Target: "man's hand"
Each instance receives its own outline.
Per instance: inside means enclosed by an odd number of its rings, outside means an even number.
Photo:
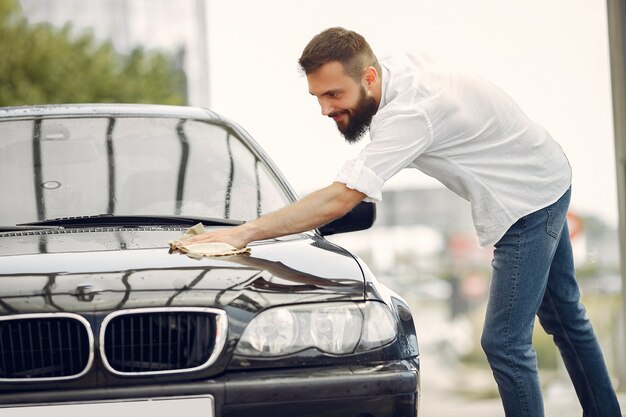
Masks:
[[[184,240],[185,244],[215,242],[226,243],[238,249],[244,248],[251,240],[248,236],[250,234],[246,232],[246,224],[238,226],[220,228],[205,233],[190,237]]]
[[[356,190],[348,188],[343,183],[335,182],[329,186],[313,193],[296,202],[277,211],[267,214],[245,224],[228,228],[222,228],[189,238],[186,243],[220,242],[229,244],[236,248],[242,248],[252,241],[267,239],[312,230],[346,214],[367,196]]]

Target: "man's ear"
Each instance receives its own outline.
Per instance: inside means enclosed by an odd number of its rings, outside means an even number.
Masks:
[[[378,75],[377,70],[372,66],[368,66],[364,71],[363,80],[365,84],[366,87],[371,88],[375,85],[378,79]]]

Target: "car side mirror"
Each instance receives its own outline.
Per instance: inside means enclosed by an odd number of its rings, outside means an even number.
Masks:
[[[374,203],[366,202],[361,202],[345,215],[323,226],[318,229],[321,235],[325,236],[335,234],[363,230],[370,228],[374,223],[376,216],[376,207]]]

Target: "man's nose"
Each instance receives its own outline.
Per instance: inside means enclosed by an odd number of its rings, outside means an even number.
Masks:
[[[334,111],[334,107],[329,103],[327,101],[321,100],[320,103],[322,115],[327,116]]]

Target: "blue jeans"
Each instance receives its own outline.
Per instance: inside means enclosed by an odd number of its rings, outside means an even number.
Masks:
[[[511,227],[495,246],[492,264],[493,269],[486,317],[481,342],[497,384],[507,417],[544,417],[544,412],[535,351],[532,346],[532,335],[536,314],[545,331],[552,336],[560,352],[583,409],[583,417],[621,417],[621,412],[608,373],[600,347],[584,308],[580,303],[580,294],[576,280],[571,246],[566,216],[572,190],[568,190],[556,203],[521,218]]]

